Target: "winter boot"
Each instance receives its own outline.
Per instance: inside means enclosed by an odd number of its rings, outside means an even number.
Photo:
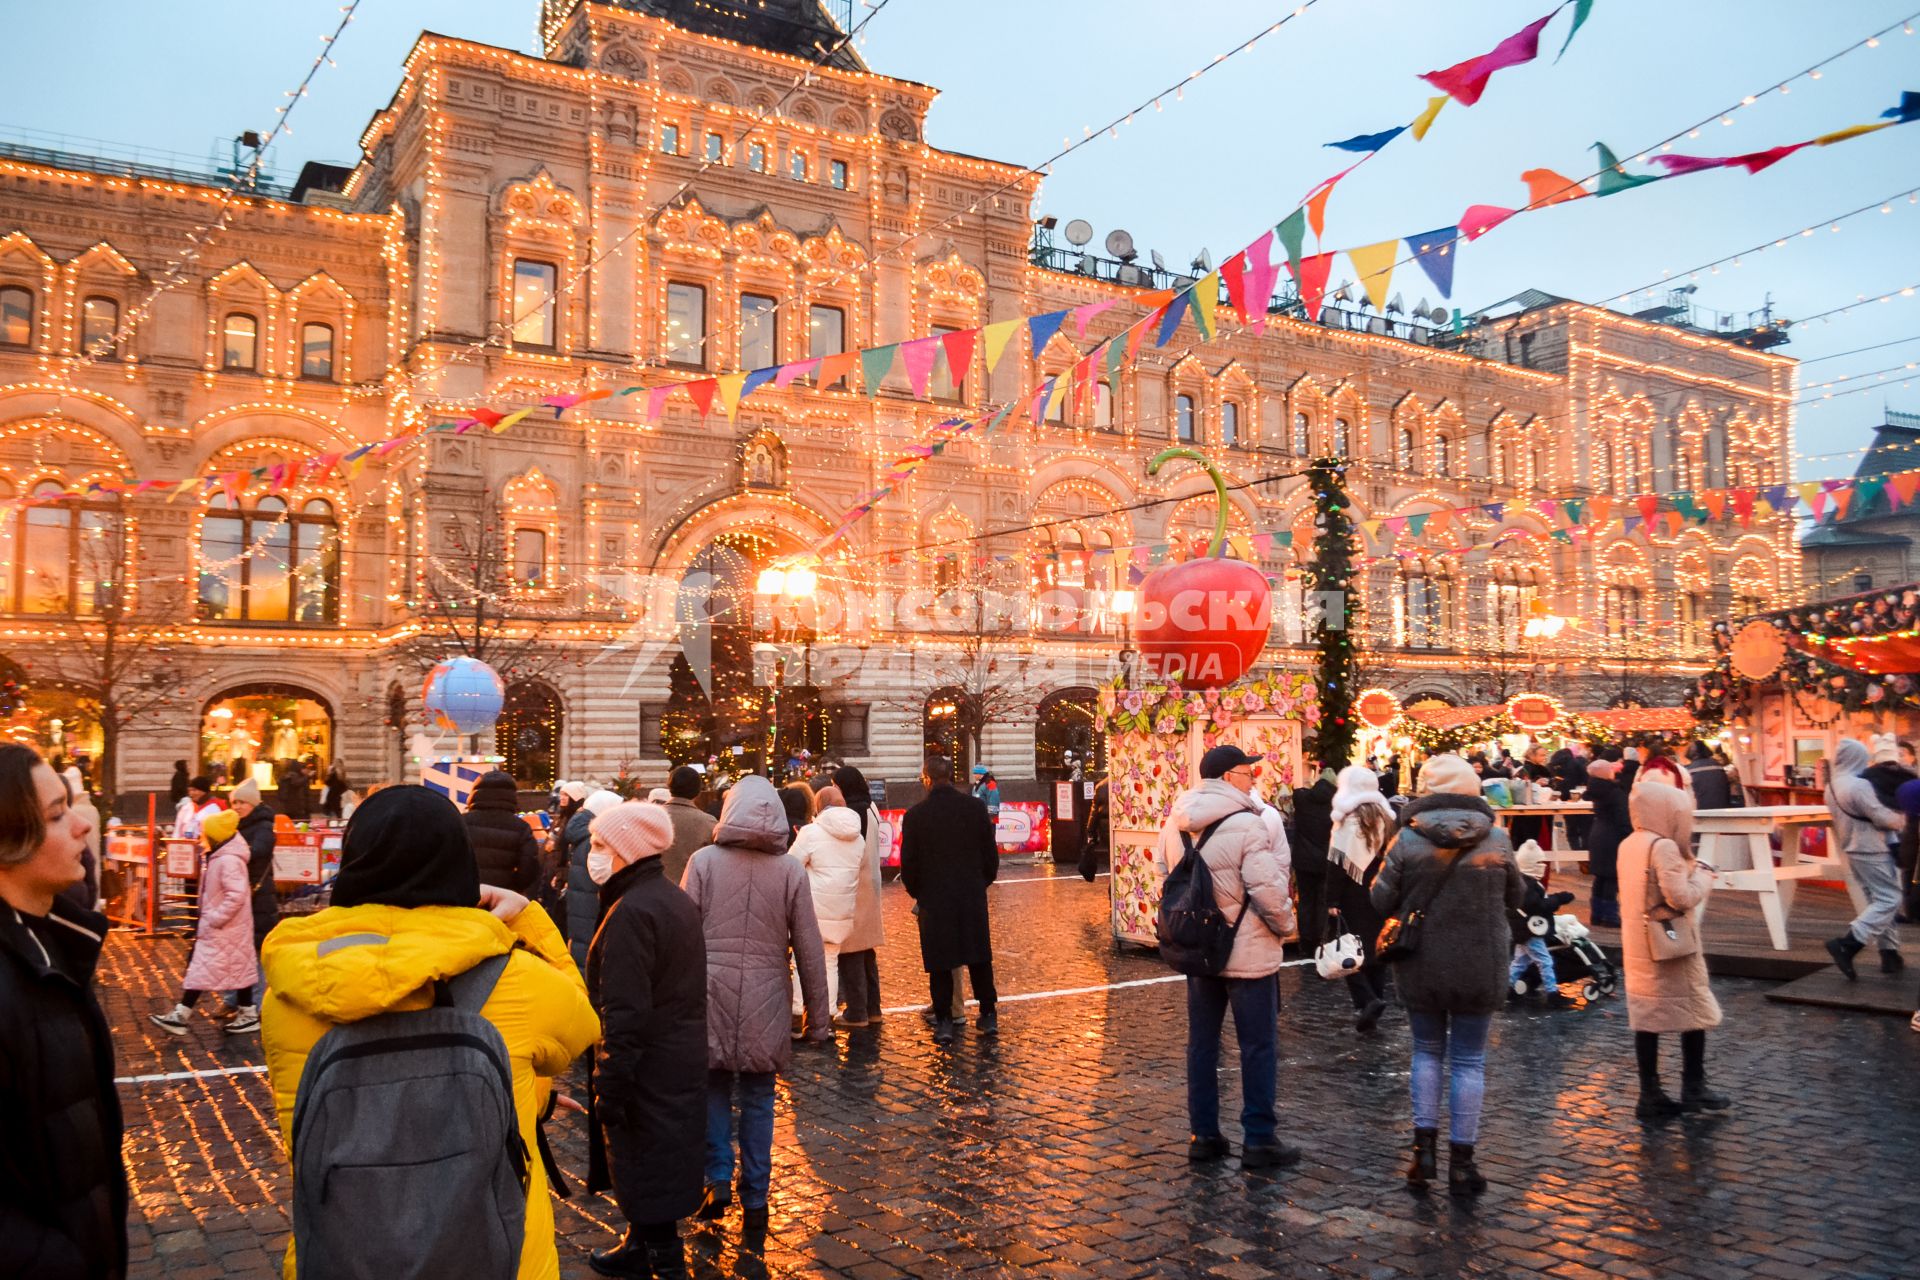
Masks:
[[[1475,1164],[1475,1144],[1450,1143],[1449,1193],[1455,1197],[1475,1196],[1485,1191],[1488,1183]]]
[[[1356,1032],[1365,1033],[1372,1032],[1387,1009],[1384,999],[1373,998],[1357,1013],[1355,1021]]]
[[[732,1204],[731,1188],[726,1185],[716,1184],[707,1186],[702,1202],[694,1214],[697,1219],[711,1221],[723,1218]]]
[[[651,1276],[664,1280],[689,1275],[683,1242],[677,1238],[671,1241],[648,1242],[645,1247],[645,1255]]]
[[[1864,944],[1853,937],[1850,933],[1826,942],[1825,947],[1840,972],[1849,980],[1858,980],[1853,958],[1864,948]]]
[[[954,1041],[956,1033],[955,1023],[953,1019],[945,1017],[937,1017],[935,1023],[933,1040],[935,1044],[944,1046],[951,1045]]]
[[[244,1034],[257,1032],[260,1026],[257,1006],[241,1006],[236,1010],[233,1018],[224,1026],[224,1031],[229,1034]]]
[[[184,1036],[188,1029],[188,1021],[192,1014],[192,1010],[184,1004],[176,1004],[173,1009],[165,1013],[150,1015],[150,1021],[168,1033],[177,1036]]]
[[[996,1036],[998,1031],[997,1006],[987,1005],[981,1008],[976,1021],[976,1029],[981,1036]]]
[[[1595,900],[1590,903],[1590,915],[1589,922],[1591,926],[1620,928],[1621,920],[1618,902],[1613,900]]]
[[[1667,1095],[1659,1084],[1655,1083],[1650,1086],[1643,1084],[1635,1112],[1637,1118],[1644,1120],[1654,1120],[1668,1118],[1682,1114],[1683,1105]]]
[[[630,1228],[617,1245],[610,1249],[594,1250],[589,1257],[589,1265],[596,1274],[613,1277],[632,1277],[636,1280],[645,1280],[655,1274],[650,1261],[651,1247],[644,1244]]]
[[[1882,948],[1880,952],[1880,962],[1882,974],[1897,975],[1904,971],[1904,960],[1900,951]]]
[[[1726,1110],[1730,1105],[1730,1097],[1711,1090],[1702,1079],[1684,1079],[1680,1104],[1681,1109],[1689,1112]]]
[[[1410,1161],[1404,1174],[1410,1187],[1416,1190],[1424,1190],[1437,1176],[1437,1128],[1416,1128]]]

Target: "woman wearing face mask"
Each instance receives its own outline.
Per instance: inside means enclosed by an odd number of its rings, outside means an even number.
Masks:
[[[589,872],[600,888],[601,923],[589,950],[585,981],[604,1028],[592,1073],[593,1119],[588,1190],[612,1189],[630,1228],[617,1248],[594,1253],[591,1266],[602,1275],[675,1276],[687,1274],[676,1222],[692,1213],[701,1201],[707,1082],[706,968],[701,916],[691,899],[664,876],[661,854],[673,844],[673,825],[665,808],[631,800],[607,810],[592,823]]]

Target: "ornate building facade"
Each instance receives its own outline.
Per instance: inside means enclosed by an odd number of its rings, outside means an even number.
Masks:
[[[547,1],[544,58],[424,33],[349,173],[314,165],[291,192],[232,196],[215,181],[0,149],[0,648],[28,680],[11,732],[59,749],[99,750],[82,685],[101,630],[123,625],[156,669],[125,674],[163,707],[124,729],[120,789],[163,786],[171,763],[337,757],[359,782],[412,773],[422,669],[433,657],[474,651],[510,676],[509,707],[494,744],[529,784],[631,770],[653,778],[699,732],[750,743],[774,685],[821,749],[885,777],[912,777],[925,744],[949,739],[956,692],[993,704],[976,749],[1007,780],[1049,774],[1064,740],[1087,746],[1086,704],[1126,651],[1127,547],[1169,543],[1175,555],[1212,525],[1212,485],[1184,463],[1148,478],[1145,461],[1170,444],[1192,442],[1227,474],[1235,534],[1292,533],[1250,543],[1281,587],[1269,662],[1305,663],[1293,581],[1313,539],[1306,460],[1342,453],[1363,521],[1473,508],[1435,535],[1367,526],[1368,678],[1408,697],[1482,703],[1535,681],[1582,706],[1661,698],[1705,651],[1708,619],[1790,593],[1796,574],[1789,521],[1762,514],[1626,533],[1619,520],[1559,540],[1541,501],[1785,482],[1794,362],[1710,335],[1536,294],[1456,335],[1333,304],[1312,323],[1279,307],[1260,334],[1229,313],[1209,343],[1185,331],[1036,425],[1017,413],[998,433],[955,439],[832,546],[810,605],[748,608],[761,572],[821,545],[897,454],[949,418],[1024,399],[1089,345],[1135,319],[1158,274],[1089,259],[1063,271],[1029,219],[1038,180],[1016,166],[937,149],[923,135],[935,90],[864,67],[813,4]],[[1092,325],[953,380],[943,363],[920,398],[898,372],[874,396],[847,382],[763,387],[730,418],[674,401],[651,423],[642,396],[603,399],[494,433],[432,434],[321,474],[294,466],[482,406],[521,407],[553,395],[741,370],[1111,300]],[[14,505],[50,483],[78,489],[101,478],[168,482],[139,496]],[[206,478],[285,462],[297,482],[235,487]],[[1570,621],[1551,643],[1522,638],[1533,601]],[[742,715],[699,718],[731,678],[745,691]],[[192,242],[230,201],[228,226]]]

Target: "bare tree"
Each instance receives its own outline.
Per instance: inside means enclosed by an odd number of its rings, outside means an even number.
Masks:
[[[955,562],[944,563],[924,620],[930,626],[938,644],[911,648],[910,695],[893,701],[894,708],[913,716],[943,721],[951,741],[961,749],[954,753],[956,769],[980,761],[985,733],[993,724],[1032,722],[1044,691],[1030,679],[1026,666],[1005,642],[1028,623],[1023,598],[1000,588],[1000,564],[984,559],[968,567]]]
[[[542,678],[552,673],[564,660],[561,648],[548,643],[547,632],[564,607],[560,592],[548,583],[551,571],[543,559],[536,573],[516,573],[513,548],[491,512],[458,519],[450,528],[447,553],[427,557],[420,579],[421,598],[413,608],[419,630],[402,645],[403,652],[424,671],[451,656],[466,656],[488,664],[504,682]]]
[[[182,592],[177,582],[136,582],[137,564],[128,564],[124,502],[112,518],[84,521],[80,529],[72,592],[44,602],[47,612],[72,614],[72,622],[57,640],[39,649],[27,662],[33,680],[73,692],[83,713],[100,725],[102,748],[94,778],[107,812],[118,792],[118,767],[126,738],[154,731],[165,714],[175,712],[184,695],[185,673],[180,663]]]

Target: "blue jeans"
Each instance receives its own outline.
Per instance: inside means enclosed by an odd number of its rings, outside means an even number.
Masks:
[[[1485,1055],[1492,1019],[1490,1014],[1408,1013],[1413,1040],[1411,1096],[1415,1127],[1437,1130],[1442,1063],[1450,1064],[1449,1096],[1450,1142],[1462,1144],[1475,1144],[1485,1087]]]
[[[1223,1022],[1228,1006],[1232,1008],[1241,1068],[1243,1102],[1241,1119],[1245,1145],[1273,1144],[1276,1133],[1275,1102],[1276,1098],[1278,989],[1276,977],[1242,979],[1187,976],[1188,1013],[1187,1078],[1190,1133],[1198,1138],[1220,1137],[1218,1067]]]
[[[744,1208],[758,1209],[767,1207],[771,1172],[771,1152],[774,1123],[774,1074],[709,1070],[707,1099],[706,1158],[705,1182],[708,1186],[731,1186],[734,1173],[733,1098],[737,1081],[739,1095],[740,1201]]]
[[[1544,989],[1550,991],[1558,987],[1555,967],[1546,940],[1540,937],[1533,937],[1514,946],[1509,972],[1509,983],[1517,981],[1531,963],[1538,966]]]

